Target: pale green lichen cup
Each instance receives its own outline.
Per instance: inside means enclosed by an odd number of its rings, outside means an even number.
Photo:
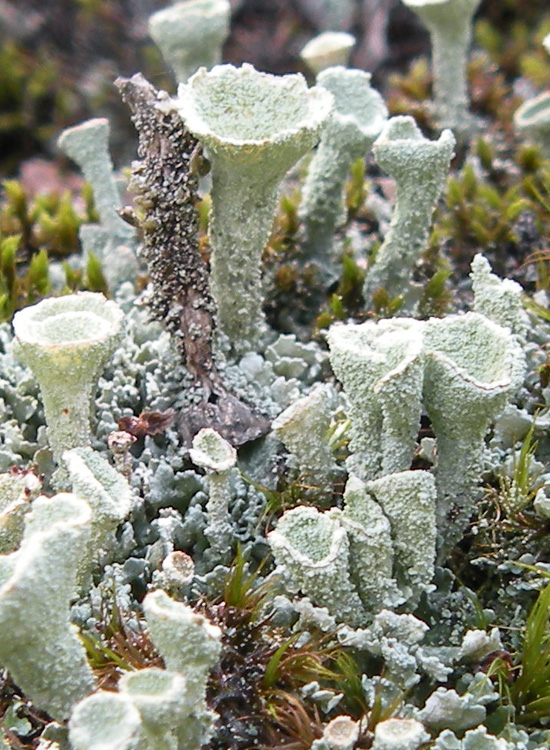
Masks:
[[[14,316],[13,323],[15,335],[14,350],[19,359],[30,368],[39,384],[44,407],[49,443],[55,460],[59,465],[64,452],[73,448],[88,446],[91,442],[90,424],[97,381],[102,370],[117,346],[122,330],[123,312],[113,301],[109,301],[101,294],[83,292],[62,297],[46,299],[36,305],[21,310]],[[58,485],[64,482],[58,477]]]
[[[229,33],[231,8],[229,0],[186,0],[174,4],[155,13],[149,18],[148,27],[150,35],[161,51],[165,59],[174,71],[176,80],[183,84],[201,67],[209,68],[221,62],[221,52],[222,46]]]
[[[352,49],[356,42],[355,37],[346,32],[327,31],[318,35],[312,39],[304,46],[300,52],[300,57],[307,66],[315,75],[323,70],[332,66],[347,66]]]
[[[361,70],[334,66],[322,71],[317,77],[317,85],[329,91],[334,97],[334,109],[324,129],[319,146],[312,160],[303,190],[300,215],[304,222],[306,236],[303,249],[303,259],[313,261],[322,280],[326,283],[332,282],[338,275],[335,265],[334,240],[335,231],[346,223],[345,185],[352,163],[357,159],[365,156],[387,122],[388,112],[381,95],[370,86],[371,75]]]
[[[469,111],[469,98],[467,80],[467,60],[472,34],[472,20],[481,0],[403,0],[404,4],[416,13],[429,30],[431,38],[434,97],[439,126],[451,128],[457,134],[466,133],[472,129],[473,119]]]
[[[239,68],[229,65],[218,66],[209,71],[202,68],[184,85],[180,86],[175,104],[187,127],[202,142],[212,166],[210,237],[212,251],[210,287],[218,308],[218,326],[230,340],[233,351],[238,354],[255,349],[265,327],[262,309],[261,254],[269,238],[277,203],[279,184],[288,170],[319,140],[321,129],[332,109],[333,97],[329,92],[318,87],[309,88],[302,75],[275,76],[256,71],[250,64]]]

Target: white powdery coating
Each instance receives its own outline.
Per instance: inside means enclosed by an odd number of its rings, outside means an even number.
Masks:
[[[136,750],[142,746],[143,739],[141,723],[139,712],[126,695],[112,692],[100,691],[81,701],[74,709],[69,724],[69,736],[72,747],[76,750]]]
[[[95,118],[86,121],[76,126],[64,130],[58,140],[58,147],[80,167],[87,181],[91,184],[94,196],[95,205],[98,211],[102,225],[112,237],[121,240],[127,239],[132,236],[133,230],[121,218],[115,210],[123,206],[114,176],[114,170],[109,151],[109,136],[110,128],[108,120],[104,118]]]
[[[525,360],[521,347],[509,330],[498,325],[479,313],[472,312],[461,316],[457,315],[426,321],[424,328],[426,357],[424,391],[424,402],[437,439],[438,465],[436,476],[438,487],[438,530],[451,543],[455,542],[454,535],[459,534],[473,507],[473,492],[479,479],[484,446],[483,439],[490,424],[504,408],[509,398],[522,383],[525,370]],[[460,511],[455,523],[449,523],[448,513],[453,508]]]
[[[282,441],[289,452],[295,456],[301,473],[320,486],[330,486],[332,477],[337,469],[336,463],[327,440],[327,432],[329,428],[331,414],[329,406],[330,398],[328,386],[319,384],[307,395],[297,400],[276,418],[272,424],[272,429]]]
[[[121,283],[137,276],[138,264],[135,252],[137,242],[135,230],[120,217],[118,210],[123,206],[109,150],[109,121],[104,118],[94,118],[63,131],[58,140],[58,147],[78,165],[92,188],[94,203],[100,217],[100,224],[83,224],[78,231],[85,261],[90,254],[95,255],[101,262],[102,269],[111,289],[118,287]]]
[[[190,457],[194,464],[209,471],[219,473],[227,472],[236,465],[237,457],[235,448],[212,428],[202,428],[193,439],[193,446],[189,453]]]
[[[147,735],[148,747],[152,750],[175,747],[179,747],[176,738],[179,728],[192,712],[194,707],[187,693],[186,679],[180,674],[156,668],[148,668],[132,673],[127,673],[120,679],[119,690],[129,698],[138,711]]]
[[[342,517],[342,524],[346,530],[350,546],[350,567],[351,577],[356,586],[365,609],[370,612],[377,612],[385,606],[393,607],[405,599],[398,590],[393,575],[394,557],[390,523],[379,505],[367,491],[365,484],[356,476],[350,475],[344,493],[345,508]]]
[[[258,72],[252,65],[245,63],[239,68],[229,65],[218,65],[210,71],[199,70],[188,84],[179,87],[175,105],[193,134],[214,154],[223,149],[237,157],[253,159],[260,155],[253,147],[267,148],[273,153],[273,146],[286,144],[292,155],[283,152],[278,155],[281,162],[294,161],[298,152],[314,145],[320,128],[331,110],[333,101],[331,96],[317,87],[309,88],[302,74],[279,76]]]
[[[355,153],[365,151],[380,134],[388,118],[388,110],[379,92],[371,87],[371,74],[358,69],[349,69],[342,66],[331,66],[317,75],[316,84],[331,92],[334,97],[334,107],[326,128],[334,136],[338,135],[344,138],[343,151],[350,149]]]
[[[37,497],[41,488],[41,480],[31,472],[23,472],[18,474],[10,473],[0,474],[0,554],[5,554],[14,551],[19,545],[23,536],[25,515],[31,510],[31,501]]]
[[[168,669],[183,674],[191,687],[200,694],[204,694],[208,672],[218,659],[221,647],[221,630],[188,606],[172,599],[161,589],[146,595],[143,605],[148,627],[155,646],[159,649]]]
[[[352,750],[360,735],[360,726],[358,722],[354,721],[348,716],[343,715],[336,717],[329,722],[324,729],[322,738],[313,742],[311,746],[312,750]]]
[[[327,31],[318,35],[305,44],[300,52],[300,56],[312,72],[316,74],[326,68],[333,66],[346,66],[348,62],[351,51],[356,42],[355,37],[347,32]]]
[[[233,526],[229,512],[229,505],[232,497],[231,488],[231,470],[237,463],[237,454],[235,448],[212,428],[202,428],[193,439],[193,446],[189,453],[191,459],[196,465],[206,469],[209,492],[209,497],[207,505],[207,515],[208,523],[205,529],[205,533],[217,557],[221,560],[225,560],[231,553],[233,537]]]
[[[91,517],[90,509],[85,502],[68,493],[61,493],[52,498],[40,497],[34,501],[32,512],[27,516],[24,536],[19,550],[0,559],[0,663],[10,671],[15,681],[32,701],[60,721],[67,718],[73,705],[94,689],[94,678],[86,659],[85,650],[77,635],[77,629],[70,621],[70,605],[76,591],[76,576],[79,558],[89,538]]]
[[[457,131],[467,132],[471,126],[471,118],[468,111],[469,99],[467,88],[466,66],[472,31],[472,18],[481,0],[403,0],[404,4],[417,14],[430,31],[432,46],[432,60],[434,97],[440,125],[452,128]]]
[[[113,542],[113,535],[117,528],[130,514],[132,503],[132,494],[127,480],[109,464],[103,456],[90,448],[78,448],[63,453],[63,461],[68,471],[73,493],[88,503],[92,511],[91,537],[88,552],[92,560],[102,549],[107,549]]]
[[[329,91],[334,97],[334,108],[323,130],[319,146],[311,162],[302,193],[302,200],[299,212],[306,225],[305,257],[317,262],[321,275],[327,264],[331,266],[334,262],[333,244],[336,228],[345,222],[347,214],[345,203],[345,182],[354,159],[365,156],[387,121],[388,112],[381,96],[370,84],[371,75],[361,70],[335,66],[322,71],[317,77],[317,85]]]
[[[476,254],[471,265],[471,276],[474,295],[474,311],[482,314],[491,320],[504,327],[508,327],[514,334],[521,336],[525,333],[528,323],[528,318],[523,308],[522,301],[523,290],[520,284],[509,279],[501,279],[491,272],[491,266],[485,257],[481,254]]]
[[[419,717],[423,723],[434,729],[442,729],[449,728],[455,731],[459,731],[476,726],[484,721],[486,716],[486,710],[484,706],[476,702],[476,698],[471,694],[467,693],[461,697],[455,690],[440,687],[428,697],[423,709],[419,713]]]
[[[219,327],[228,337],[236,353],[241,354],[255,349],[265,327],[262,309],[263,297],[261,286],[261,254],[269,238],[278,198],[278,186],[285,174],[319,139],[321,130],[331,110],[334,97],[320,86],[309,89],[302,75],[275,76],[258,72],[250,65],[244,64],[241,68],[225,65],[216,66],[210,71],[201,68],[186,85],[180,85],[174,104],[188,128],[204,145],[212,168],[211,215],[209,228],[212,251],[210,285],[217,306]]]
[[[447,177],[456,139],[450,130],[444,130],[437,141],[432,141],[424,137],[413,118],[407,115],[390,118],[372,148],[377,164],[396,181],[397,196],[390,226],[383,243],[377,252],[374,264],[369,270],[365,281],[364,292],[367,304],[372,304],[374,292],[383,287],[391,299],[403,294],[405,309],[414,309],[417,302],[415,298],[416,287],[410,283],[414,266],[427,246],[432,222],[432,215]]]
[[[186,685],[186,700],[184,710],[188,714],[176,727],[177,746],[191,750],[197,750],[210,739],[217,715],[207,709],[205,697],[208,674],[210,670],[218,660],[221,648],[221,630],[188,606],[171,598],[161,589],[147,595],[142,603],[151,638],[161,654],[168,669],[184,676]],[[150,750],[158,750],[153,746]]]

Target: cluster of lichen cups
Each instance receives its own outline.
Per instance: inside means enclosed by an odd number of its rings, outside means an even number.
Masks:
[[[344,224],[344,184],[353,161],[372,149],[375,161],[396,180],[397,196],[392,222],[364,283],[364,295],[369,309],[379,289],[402,301],[401,318],[335,325],[327,333],[331,369],[342,386],[350,423],[349,453],[344,467],[335,459],[329,437],[338,387],[323,382],[307,388],[272,423],[270,439],[284,444],[291,473],[321,488],[318,495],[326,503],[337,480],[347,473],[341,508],[321,511],[311,505],[293,508],[281,515],[267,538],[275,564],[274,578],[291,601],[308,601],[321,622],[329,619],[351,630],[369,627],[383,611],[401,608],[412,612],[424,594],[432,590],[436,565],[444,562],[475,510],[486,432],[524,380],[523,324],[519,287],[493,276],[489,264],[479,255],[473,263],[474,312],[421,321],[413,317],[417,310],[420,290],[412,280],[415,263],[427,245],[433,211],[444,185],[456,139],[450,130],[444,130],[437,141],[424,138],[412,117],[390,118],[380,95],[370,87],[370,74],[342,67],[351,46],[349,35],[329,34],[304,50],[303,56],[318,74],[315,87],[308,87],[302,75],[278,77],[257,72],[252,66],[216,65],[228,29],[229,5],[225,0],[190,0],[155,14],[149,23],[153,35],[180,81],[177,97],[160,101],[158,107],[178,111],[183,124],[202,144],[211,167],[209,243],[212,250],[209,283],[217,311],[217,346],[231,366],[238,367],[240,357],[264,351],[277,335],[266,325],[261,258],[270,235],[281,183],[289,171],[317,145],[317,150],[309,164],[299,214],[303,224],[304,261],[312,264],[327,287],[337,275],[336,231]],[[40,388],[54,473],[47,480],[57,495],[41,496],[41,481],[31,473],[0,480],[0,663],[34,703],[64,727],[67,746],[74,750],[196,750],[212,738],[217,715],[206,707],[207,676],[220,655],[222,630],[158,587],[143,598],[144,621],[166,668],[149,667],[123,675],[116,694],[99,688],[72,620],[71,605],[77,595],[86,596],[103,551],[111,547],[118,526],[132,515],[132,490],[126,476],[90,445],[98,378],[124,336],[122,308],[101,295],[89,292],[49,299],[19,312],[14,318],[14,353],[31,371]],[[121,205],[107,148],[107,124],[98,119],[68,131],[59,144],[81,167],[92,184],[102,226],[84,229],[83,244],[124,250],[121,263],[105,252],[112,291],[119,287],[127,260],[130,275],[136,274],[136,235],[119,218]],[[434,43],[435,99],[439,123],[453,127],[461,138],[473,126],[468,111],[464,61],[477,0],[405,0],[428,25]],[[234,446],[208,426],[194,437],[185,459],[206,473],[205,558],[220,569],[229,566],[234,551],[230,509],[239,456]],[[413,717],[398,716],[379,723],[371,737],[374,750],[416,750],[431,740],[423,722]],[[346,715],[329,721],[313,750],[353,750],[363,727]],[[432,469],[411,470],[422,414],[429,416],[436,444]],[[484,727],[471,731],[471,747],[501,748],[496,738],[488,737]],[[547,107],[544,100],[532,102],[516,117],[518,127]],[[194,44],[205,19],[211,18],[207,43]],[[452,736],[437,748],[470,748]],[[179,25],[192,35],[182,48]]]

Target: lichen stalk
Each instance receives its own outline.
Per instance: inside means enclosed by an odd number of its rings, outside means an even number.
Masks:
[[[270,234],[278,197],[278,187],[286,172],[318,141],[321,129],[329,114],[333,101],[332,94],[319,87],[308,89],[304,78],[300,74],[278,77],[262,73],[245,64],[240,69],[229,65],[217,66],[210,71],[200,69],[186,85],[180,86],[175,104],[186,125],[204,146],[212,167],[210,238],[212,250],[210,283],[217,307],[219,329],[229,338],[233,354],[238,355],[257,349],[265,329],[261,283],[261,256]]]
[[[228,0],[187,0],[183,2],[178,2],[153,14],[149,19],[148,26],[150,35],[159,47],[165,59],[173,69],[176,79],[180,83],[184,83],[201,67],[210,68],[221,62],[221,52],[222,46],[229,33],[231,7]]]
[[[509,398],[521,384],[525,368],[524,355],[516,339],[507,328],[503,328],[478,313],[470,313],[465,315],[429,320],[425,325],[426,368],[423,400],[436,435],[438,461],[436,473],[436,482],[438,498],[436,514],[440,558],[460,539],[463,529],[475,507],[476,491],[483,463],[485,435],[490,424],[504,408]]]
[[[331,415],[329,401],[330,397],[327,387],[319,385],[307,395],[295,402],[277,417],[271,427],[297,461],[301,475],[308,481],[321,488],[330,488],[338,469],[327,438]]]
[[[228,168],[211,153],[212,175],[210,237],[213,252],[211,263],[211,288],[218,305],[218,312],[223,331],[233,341],[239,341],[238,349],[242,351],[253,349],[266,330],[265,318],[262,308],[264,296],[262,288],[261,255],[270,235],[278,199],[279,174],[267,180],[255,170],[238,175],[232,165]],[[229,293],[230,289],[241,291],[238,295]]]
[[[433,94],[438,120],[441,127],[448,127],[459,132],[465,129],[471,121],[471,115],[469,111],[469,97],[466,67],[472,36],[471,18],[462,7],[456,18],[457,22],[444,27],[440,26],[435,34],[430,28],[431,34],[433,68]]]
[[[205,534],[211,545],[211,549],[217,562],[229,563],[232,551],[233,529],[229,512],[229,506],[231,499],[231,472],[237,461],[236,450],[213,429],[203,429],[195,437],[193,441],[193,447],[190,451],[190,458],[197,465],[206,469],[209,492],[209,497],[206,508],[208,521],[205,530]]]
[[[446,179],[456,140],[450,130],[445,130],[437,141],[431,141],[423,137],[413,118],[408,116],[398,116],[390,119],[372,148],[377,164],[396,180],[397,196],[389,230],[376,255],[375,262],[368,272],[364,288],[364,295],[368,307],[372,306],[375,291],[385,289],[390,299],[403,296],[402,310],[414,310],[417,303],[418,291],[410,282],[414,266],[427,246],[432,220],[432,215]]]
[[[108,120],[104,118],[95,118],[63,131],[58,140],[58,147],[77,164],[92,187],[95,205],[99,215],[101,223],[111,237],[125,242],[133,235],[133,231],[119,216],[118,209],[123,205],[114,175],[114,169],[109,150],[109,136],[110,128]]]
[[[70,604],[76,592],[76,579],[79,557],[89,538],[91,515],[87,504],[69,493],[61,493],[51,498],[41,497],[36,500],[27,519],[24,536],[19,550],[0,558],[0,663],[11,671],[14,679],[30,699],[56,719],[61,721],[67,718],[73,705],[94,689],[94,677],[86,659],[85,649],[78,637],[76,628],[70,621]]]
[[[382,129],[387,118],[387,110],[380,94],[370,86],[371,75],[363,71],[335,66],[322,71],[317,77],[317,84],[331,92],[335,100],[334,109],[323,130],[321,140],[310,166],[303,190],[300,214],[305,226],[306,238],[302,248],[304,260],[311,260],[324,283],[329,283],[336,277],[334,250],[334,233],[346,221],[345,184],[352,164],[356,159],[365,156]]]
[[[451,128],[458,134],[468,133],[472,125],[472,117],[469,111],[469,100],[467,80],[467,63],[472,34],[472,18],[481,0],[403,0],[405,4],[418,15],[430,31],[432,48],[433,92],[439,126]]]
[[[393,319],[354,325],[336,325],[331,328],[327,337],[330,349],[330,361],[335,374],[342,383],[349,401],[348,413],[352,423],[350,448],[352,453],[347,462],[348,470],[364,480],[375,479],[381,475],[406,470],[410,467],[420,420],[423,365],[421,323],[411,319]]]

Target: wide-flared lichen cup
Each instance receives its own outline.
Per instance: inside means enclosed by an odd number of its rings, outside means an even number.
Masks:
[[[276,76],[259,72],[245,63],[240,69],[230,65],[215,66],[210,72],[202,68],[184,85],[180,86],[175,104],[187,127],[203,144],[212,167],[212,180],[210,225],[211,261],[211,289],[217,305],[219,329],[229,337],[234,353],[242,353],[256,348],[265,325],[262,309],[261,254],[269,238],[278,197],[279,184],[286,173],[319,140],[322,127],[332,110],[333,97],[327,90],[317,87],[310,88],[301,74]]]

